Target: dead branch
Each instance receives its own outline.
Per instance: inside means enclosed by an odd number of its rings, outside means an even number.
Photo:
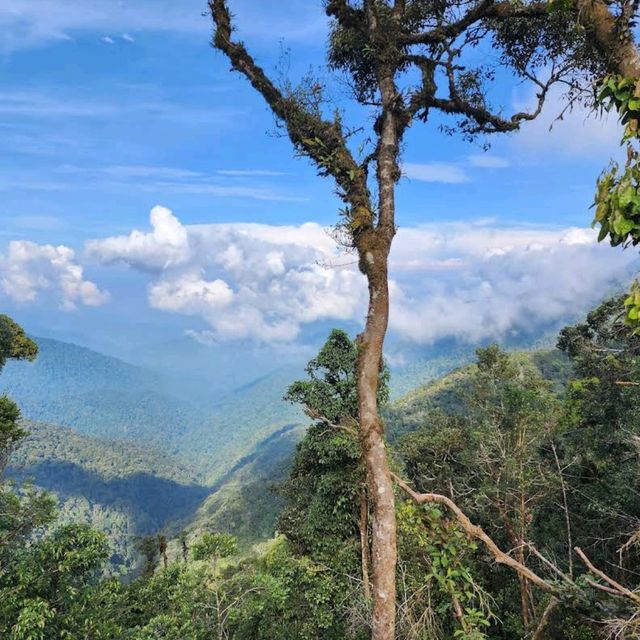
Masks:
[[[440,494],[423,494],[415,491],[397,475],[392,473],[392,477],[396,484],[418,504],[427,504],[431,503],[443,505],[453,514],[460,525],[469,536],[482,542],[491,553],[497,563],[509,567],[544,591],[559,596],[559,589],[554,585],[546,581],[530,569],[501,550],[496,544],[480,526],[473,524],[466,514],[448,497]]]
[[[625,597],[633,602],[636,606],[640,606],[640,596],[622,585],[593,565],[592,563],[586,555],[578,546],[573,549],[580,558],[588,569],[592,573],[608,584],[610,588],[601,589],[611,593],[612,590],[619,595]],[[592,583],[592,586],[599,588],[604,586],[597,583]]]
[[[531,640],[544,640],[546,629],[550,621],[552,615],[559,602],[558,598],[552,597],[546,607],[540,619],[535,632],[531,638]]]

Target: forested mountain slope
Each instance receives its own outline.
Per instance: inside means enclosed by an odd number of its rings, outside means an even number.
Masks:
[[[0,389],[16,397],[30,423],[31,435],[13,458],[11,474],[21,479],[32,477],[37,485],[58,495],[64,520],[86,521],[107,533],[114,547],[113,563],[124,571],[133,565],[135,557],[134,538],[164,530],[175,534],[182,529],[212,528],[233,533],[245,543],[271,537],[282,501],[273,488],[286,478],[296,445],[309,421],[297,408],[281,399],[289,384],[303,373],[295,367],[281,368],[222,397],[189,402],[174,396],[167,380],[158,374],[77,346],[39,338],[40,356],[34,364],[9,365],[0,378]],[[391,404],[385,413],[392,442],[408,431],[424,426],[425,416],[433,409],[454,410],[464,396],[465,382],[474,366],[454,368],[472,359],[471,349],[455,349],[448,353],[433,353],[431,359],[418,360],[391,376],[395,396],[412,385],[419,385]],[[535,364],[548,379],[560,380],[566,377],[567,362],[555,351],[523,352],[520,357]]]
[[[395,401],[383,412],[388,430],[388,436],[392,442],[404,434],[424,426],[425,419],[433,410],[440,410],[449,413],[465,412],[465,397],[469,379],[476,369],[476,365],[472,364],[455,369],[436,379],[429,379]],[[517,360],[534,367],[550,382],[557,393],[561,393],[570,373],[570,365],[567,357],[557,349],[514,352],[514,356]]]
[[[175,525],[173,531],[180,529],[196,530],[203,529],[211,529],[232,534],[237,537],[243,546],[272,537],[275,531],[276,521],[283,502],[277,488],[289,475],[295,448],[306,432],[306,427],[294,424],[285,427],[270,436],[258,445],[252,453],[241,460],[215,484],[211,493],[191,516]]]
[[[209,492],[208,488],[194,482],[194,470],[182,460],[172,457],[153,447],[96,438],[79,434],[67,428],[28,422],[29,435],[12,457],[9,475],[19,481],[32,480],[36,486],[52,491],[58,497],[61,516],[64,521],[87,523],[107,534],[113,551],[112,564],[118,572],[132,569],[137,560],[134,548],[136,537],[161,530],[168,522],[192,512]]]
[[[186,399],[178,396],[170,380],[153,372],[78,346],[53,340],[38,338],[39,358],[33,363],[10,363],[0,377],[0,393],[7,393],[17,401],[25,417],[36,422],[53,424],[71,428],[76,432],[94,437],[150,444],[167,453],[188,459],[194,471],[208,482],[214,482],[244,456],[249,454],[259,442],[286,425],[300,419],[300,412],[282,399],[283,391],[300,372],[295,368],[283,368],[261,377],[252,383],[222,397],[204,397]]]
[[[204,398],[195,402],[177,397],[169,381],[159,374],[75,345],[39,338],[40,357],[33,363],[9,364],[0,377],[0,392],[9,394],[18,401],[31,433],[12,458],[11,475],[20,480],[31,478],[37,486],[53,491],[59,499],[62,520],[87,522],[108,534],[114,551],[112,562],[118,570],[128,571],[136,562],[135,538],[167,529],[175,531],[181,526],[227,526],[248,540],[272,535],[278,499],[269,489],[271,479],[283,478],[299,435],[295,425],[303,423],[300,411],[282,400],[283,392],[300,371],[282,368],[220,398]],[[198,511],[201,504],[211,494],[211,499]]]
[[[139,441],[156,441],[173,453],[179,450],[180,436],[199,423],[205,414],[197,408],[174,397],[166,380],[151,372],[82,347],[49,339],[37,338],[39,356],[35,362],[20,366],[16,363],[10,363],[0,377],[0,391],[14,397],[25,416],[32,420],[60,425],[72,428],[77,432],[98,437]]]

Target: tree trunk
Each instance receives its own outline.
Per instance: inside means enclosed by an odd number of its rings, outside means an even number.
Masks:
[[[531,601],[530,586],[528,580],[523,575],[518,574],[521,604],[521,613],[524,630],[526,631],[530,629],[532,622]],[[526,561],[522,547],[518,547],[516,555],[516,558],[519,564],[526,566]]]
[[[369,573],[370,561],[370,552],[368,528],[368,504],[366,487],[362,486],[360,494],[359,517],[359,528],[361,551],[362,579],[363,587],[363,594],[366,602],[371,601],[371,594]]]
[[[612,13],[608,5],[602,0],[577,0],[576,5],[579,23],[584,27],[592,43],[604,58],[609,72],[618,74],[636,80],[640,79],[640,56],[637,47],[631,37],[621,37],[617,24],[617,19]]]
[[[372,505],[372,581],[373,593],[372,640],[395,640],[396,580],[396,564],[397,560],[395,506],[393,487],[387,456],[384,434],[384,428],[379,416],[377,399],[379,375],[383,354],[383,345],[388,323],[389,305],[387,270],[388,253],[390,244],[379,230],[371,230],[359,245],[361,267],[367,276],[369,288],[369,308],[364,332],[359,336],[358,383],[359,421],[361,433],[363,455],[366,465],[369,493]]]

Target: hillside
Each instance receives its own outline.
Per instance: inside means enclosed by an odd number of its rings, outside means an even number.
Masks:
[[[439,410],[451,413],[465,410],[465,394],[469,377],[475,369],[475,365],[471,364],[456,369],[434,380],[430,380],[418,386],[398,399],[389,406],[384,413],[389,439],[393,442],[404,434],[423,426],[425,418],[430,411]],[[551,382],[556,392],[561,392],[570,372],[569,360],[558,350],[541,350],[516,352],[515,356],[527,366],[535,367],[543,377]]]
[[[253,542],[272,537],[275,531],[275,522],[283,502],[277,493],[277,485],[284,481],[288,474],[296,445],[304,435],[305,428],[298,425],[288,425],[261,442],[252,453],[236,464],[213,488],[212,492],[192,515],[173,528],[180,529],[198,530],[204,528],[233,533],[244,546]]]
[[[32,480],[36,486],[54,492],[59,499],[61,516],[64,521],[86,522],[107,533],[113,550],[111,562],[117,572],[132,569],[136,561],[134,546],[136,536],[152,533],[165,527],[171,520],[182,517],[196,509],[210,490],[194,482],[194,470],[183,461],[151,447],[95,438],[76,433],[71,429],[35,423],[28,423],[30,434],[13,455],[8,472],[10,477],[20,481]]]
[[[281,368],[222,397],[200,395],[196,400],[178,396],[174,387],[168,379],[156,373],[72,344],[47,339],[37,338],[40,352],[35,363],[9,363],[0,377],[0,393],[7,393],[21,406],[24,416],[35,422],[59,425],[89,436],[155,446],[172,455],[189,459],[195,473],[212,484],[260,442],[282,427],[301,418],[298,409],[282,401],[282,396],[289,383],[300,374],[297,368]]]
[[[196,410],[163,390],[164,380],[153,373],[72,345],[43,340],[41,360],[20,369],[11,368],[0,380],[22,404],[27,417],[60,417],[68,426],[54,426],[40,422],[29,423],[30,435],[13,457],[9,475],[20,481],[30,477],[35,484],[58,495],[62,520],[86,522],[107,533],[113,550],[111,569],[124,574],[137,565],[136,538],[163,530],[172,536],[183,530],[211,529],[235,534],[245,546],[272,536],[282,500],[273,489],[286,478],[296,446],[308,421],[296,408],[281,401],[283,390],[301,373],[295,368],[283,368],[260,378],[211,403],[208,416],[197,422]],[[392,444],[405,434],[423,427],[428,413],[437,408],[450,412],[464,409],[465,386],[475,364],[450,370],[466,359],[458,352],[415,363],[396,378],[395,392],[416,380],[422,383],[393,402],[384,414]],[[546,378],[560,385],[568,375],[567,361],[556,351],[530,351],[517,354],[523,362],[540,370]],[[193,422],[180,421],[180,407],[187,406]],[[163,437],[170,446],[161,446]]]
[[[9,363],[0,377],[0,392],[8,394],[18,403],[26,417],[33,421],[51,423],[71,428],[76,432],[97,437],[142,442],[156,442],[174,453],[179,452],[180,436],[203,420],[204,411],[173,397],[167,380],[149,371],[76,345],[37,337],[39,355],[34,363]]]

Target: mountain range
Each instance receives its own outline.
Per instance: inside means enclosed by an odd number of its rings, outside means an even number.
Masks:
[[[303,365],[281,366],[229,392],[204,394],[205,381],[199,378],[188,394],[171,376],[81,347],[52,339],[36,338],[40,351],[35,363],[10,362],[0,377],[0,392],[12,396],[21,407],[31,434],[12,458],[9,474],[19,480],[32,479],[35,485],[57,494],[63,519],[86,521],[107,533],[113,545],[112,571],[126,574],[137,563],[136,540],[163,530],[173,536],[182,530],[209,528],[231,532],[247,545],[273,535],[280,499],[273,488],[287,476],[295,446],[303,435],[308,419],[295,407],[281,399],[289,384],[303,375]],[[454,404],[466,374],[463,367],[473,359],[472,347],[446,345],[393,370],[392,405],[385,410],[391,439],[418,426],[428,407]],[[539,367],[557,368],[555,359],[536,351]]]

